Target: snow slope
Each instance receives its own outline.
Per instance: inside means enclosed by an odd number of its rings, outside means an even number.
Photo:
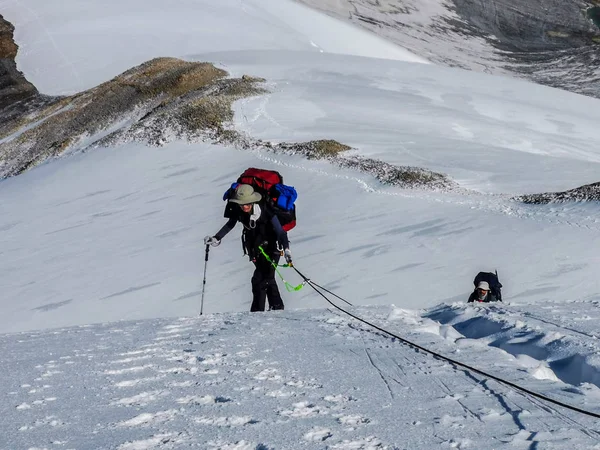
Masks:
[[[412,350],[334,311],[308,286],[296,293],[283,292],[287,311],[249,315],[251,266],[241,254],[238,228],[209,254],[204,316],[198,317],[204,262],[202,238],[223,225],[221,194],[246,166],[278,169],[299,192],[299,224],[290,234],[295,263],[303,273],[357,305],[351,310],[423,345],[579,407],[598,412],[597,310],[598,204],[524,206],[509,199],[517,193],[564,189],[596,180],[598,153],[593,146],[597,100],[508,79],[413,63],[417,57],[359,30],[314,25],[325,19],[290,2],[178,2],[167,9],[162,2],[105,2],[85,9],[73,1],[60,10],[38,0],[1,2],[4,17],[16,24],[20,69],[46,94],[68,93],[92,86],[145,59],[166,54],[216,62],[234,75],[245,73],[266,78],[271,94],[236,103],[235,127],[270,142],[332,138],[354,146],[353,153],[397,164],[413,164],[449,174],[469,191],[448,193],[384,187],[369,175],[294,156],[178,141],[160,149],[131,144],[71,155],[0,183],[0,335],[3,376],[0,448],[198,448],[243,449],[318,448],[593,448],[600,443],[595,421],[545,403]],[[499,269],[506,304],[487,307],[465,305],[476,272],[482,270]],[[282,272],[293,285],[302,280],[290,269]]]
[[[317,309],[260,314],[217,314],[193,318],[130,321],[0,336],[4,399],[1,405],[0,449],[19,448],[210,449],[318,449],[508,448],[581,449],[597,448],[600,440],[596,420],[545,403],[475,373],[462,370],[414,350],[334,310]],[[526,319],[514,321],[519,309],[455,307],[441,306],[430,316],[445,317],[440,323],[413,312],[389,306],[355,308],[352,312],[422,345],[565,401],[598,411],[598,379],[576,387],[558,380],[545,361],[565,352],[565,344],[599,347],[592,339],[549,324],[534,332]],[[501,339],[521,348],[518,355],[485,345],[485,339]],[[550,364],[563,370],[557,374],[576,376],[576,363],[568,367],[564,359]],[[547,342],[545,356],[530,356],[543,340]],[[561,312],[581,310],[577,305],[550,305]],[[598,308],[593,306],[590,319],[598,320]],[[536,314],[548,318],[546,308]]]
[[[337,53],[403,60],[427,62],[419,57],[366,31],[359,30],[344,22],[315,13],[305,6],[286,1],[282,3],[276,0],[222,0],[218,2],[179,0],[167,6],[164,2],[139,0],[82,3],[75,0],[65,0],[59,8],[43,0],[30,0],[24,1],[2,0],[0,4],[4,17],[15,26],[15,38],[20,48],[17,58],[18,67],[42,93],[52,95],[71,94],[94,86],[136,65],[158,56],[182,57],[197,52],[259,49]]]

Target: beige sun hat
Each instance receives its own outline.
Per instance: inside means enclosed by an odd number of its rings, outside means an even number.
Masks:
[[[229,201],[237,204],[244,205],[254,203],[259,201],[263,198],[260,193],[256,192],[252,186],[247,184],[240,184],[236,189],[232,197]]]
[[[488,282],[482,281],[478,284],[477,288],[480,289],[484,290],[489,291],[490,289]]]

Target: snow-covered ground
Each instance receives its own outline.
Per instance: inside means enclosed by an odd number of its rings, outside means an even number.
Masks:
[[[410,349],[333,310],[308,286],[295,293],[283,292],[286,311],[249,315],[251,266],[242,255],[237,229],[209,254],[204,315],[198,318],[204,261],[202,236],[216,232],[223,222],[222,192],[248,166],[278,169],[299,192],[297,228],[289,233],[297,269],[358,306],[350,310],[422,345],[578,407],[598,412],[598,342],[593,325],[598,317],[598,204],[524,206],[509,199],[512,194],[571,188],[598,180],[600,152],[593,144],[600,113],[597,100],[513,80],[421,64],[419,58],[376,37],[287,1],[179,1],[167,8],[162,1],[102,2],[85,8],[72,0],[59,10],[43,0],[0,1],[3,15],[16,26],[19,68],[46,94],[70,93],[92,86],[153,56],[175,56],[214,62],[235,75],[263,76],[271,93],[236,103],[235,127],[254,137],[277,142],[330,138],[354,146],[354,153],[401,165],[410,164],[446,173],[471,192],[449,194],[384,187],[369,176],[298,157],[178,141],[159,149],[133,144],[69,156],[0,183],[0,329],[1,335],[3,419],[0,429],[0,448],[214,448],[229,449],[332,448],[592,448],[600,443],[596,424],[584,416],[554,407]],[[506,304],[485,308],[464,305],[478,270],[499,270]],[[282,273],[294,285],[302,280],[289,268]]]
[[[50,448],[173,449],[187,448],[220,449],[428,449],[432,448],[511,449],[598,449],[600,438],[596,420],[546,403],[478,374],[457,368],[415,350],[331,308],[259,314],[240,313],[212,314],[204,317],[120,322],[0,336],[2,388],[0,449]],[[423,318],[416,312],[389,306],[353,308],[353,312],[411,341],[562,401],[597,411],[600,398],[598,367],[586,366],[580,360],[599,352],[594,328],[576,332],[573,327],[599,320],[598,305],[585,304],[590,310],[585,317],[573,313],[579,306],[569,303],[536,308],[440,306]]]

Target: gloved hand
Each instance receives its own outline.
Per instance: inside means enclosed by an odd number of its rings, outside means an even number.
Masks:
[[[204,244],[206,245],[210,245],[215,246],[215,247],[219,245],[221,241],[215,236],[206,236],[204,239]]]
[[[284,251],[284,257],[286,261],[287,264],[292,265],[292,256],[291,251],[289,248]]]

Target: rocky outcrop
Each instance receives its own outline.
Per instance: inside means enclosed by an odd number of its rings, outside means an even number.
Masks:
[[[14,29],[13,25],[7,21],[0,14],[0,111],[15,105],[15,103],[30,99],[38,95],[37,89],[29,82],[25,78],[22,73],[17,70],[15,59],[18,49],[13,37]]]
[[[249,77],[238,79],[226,78],[227,73],[209,63],[199,62],[188,62],[174,58],[157,58],[131,69],[103,84],[70,97],[56,98],[24,116],[14,117],[0,132],[0,178],[14,176],[51,158],[70,152],[82,151],[92,147],[118,144],[133,141],[145,142],[151,145],[162,145],[174,139],[208,139],[215,141],[235,138],[235,132],[227,130],[224,124],[234,116],[230,105],[236,99],[262,92],[255,84],[262,80]]]
[[[278,153],[302,155],[308,159],[324,159],[341,168],[354,170],[372,176],[384,185],[400,187],[406,189],[419,189],[448,192],[461,190],[459,185],[444,174],[413,166],[398,166],[383,161],[354,154],[349,156],[345,154],[351,147],[333,140],[320,140],[298,143],[287,143],[271,144],[258,140],[257,145],[261,148]]]
[[[500,75],[512,76],[586,95],[600,98],[600,24],[600,14],[591,9],[600,5],[597,0],[368,0],[297,0],[343,20],[348,20],[437,64]]]
[[[585,185],[566,191],[524,195],[515,197],[515,200],[528,204],[547,204],[554,203],[575,202],[600,201],[600,182]]]

